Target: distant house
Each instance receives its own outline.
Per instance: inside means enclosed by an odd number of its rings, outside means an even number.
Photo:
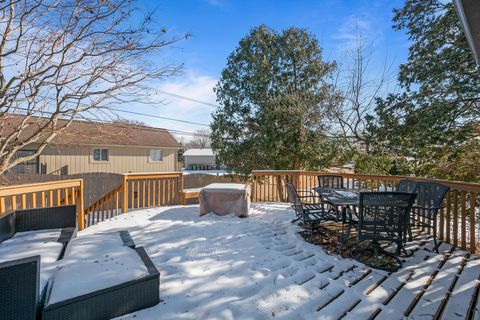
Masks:
[[[215,169],[217,165],[216,162],[216,157],[212,149],[188,149],[183,154],[185,161],[185,169],[190,170],[208,170]]]
[[[72,174],[98,172],[123,173],[134,172],[166,172],[177,171],[177,154],[181,146],[169,132],[164,129],[121,123],[102,123],[82,121],[74,121],[70,126],[56,136],[37,158],[24,164],[18,165],[11,170],[14,173],[27,173],[25,172],[52,174]],[[4,134],[11,132],[23,117],[19,116],[9,117],[5,121]],[[18,154],[25,155],[34,152],[36,145],[22,149]],[[30,133],[26,132],[25,137]]]

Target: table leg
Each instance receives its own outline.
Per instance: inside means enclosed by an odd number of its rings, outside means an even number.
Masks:
[[[343,246],[345,241],[344,227],[346,222],[346,206],[342,206],[341,209],[342,220],[341,227],[341,235],[339,251],[340,255],[341,255],[343,250]]]

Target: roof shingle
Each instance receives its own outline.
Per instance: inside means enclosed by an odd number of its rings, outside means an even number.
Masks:
[[[131,146],[139,146],[169,148],[181,148],[181,146],[176,140],[168,131],[164,129],[120,122],[118,123],[110,123],[86,121],[75,120],[52,140],[51,144],[62,145],[66,144],[81,145],[108,145]],[[0,134],[0,138],[11,134],[22,120],[25,117],[21,115],[4,115],[2,120],[3,124],[3,128]],[[39,125],[44,124],[47,119],[45,118],[34,117],[29,121],[28,125],[20,135],[20,139],[26,139],[32,136],[36,131]],[[58,127],[62,126],[67,122],[60,119]],[[38,142],[43,142],[40,138]]]

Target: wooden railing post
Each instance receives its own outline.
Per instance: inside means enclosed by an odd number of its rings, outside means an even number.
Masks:
[[[83,230],[85,227],[85,222],[84,201],[84,187],[83,180],[84,179],[80,180],[79,191],[77,206],[77,217],[78,221],[77,222],[78,226],[78,230]]]
[[[128,211],[128,180],[127,175],[124,174],[122,179],[122,214],[127,213]],[[133,202],[133,199],[132,200]]]
[[[183,173],[181,173],[180,180],[180,202],[182,205],[186,205],[186,202],[184,190],[184,177]]]

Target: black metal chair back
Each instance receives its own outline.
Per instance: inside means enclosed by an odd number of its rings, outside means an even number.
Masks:
[[[438,211],[442,207],[442,203],[448,191],[449,187],[438,183],[428,182],[418,182],[415,192],[417,193],[416,201],[414,207],[420,207],[428,215],[432,214],[434,210]]]
[[[322,175],[318,175],[320,176],[317,176],[318,182],[318,186],[322,188],[341,189],[345,188],[344,187],[344,181],[343,176]]]
[[[438,183],[430,182],[418,182],[415,191],[417,197],[412,209],[412,214],[410,219],[409,234],[409,239],[412,240],[412,226],[428,228],[429,233],[432,229],[435,247],[435,251],[438,252],[437,233],[437,216],[439,211],[442,207],[442,203],[449,188],[446,186]]]
[[[404,179],[400,180],[396,187],[396,191],[399,192],[412,193],[416,193],[417,183],[417,181],[408,179]]]
[[[293,205],[300,205],[301,203],[301,201],[295,188],[292,184],[286,181],[285,180],[285,184],[287,192],[289,202]]]
[[[400,251],[408,225],[410,211],[414,202],[416,195],[411,193],[393,192],[368,192],[364,193],[360,193],[358,219],[358,237],[360,241],[369,240],[376,242],[383,240],[391,241],[397,243],[397,251]]]
[[[291,205],[292,209],[294,209],[297,219],[295,220],[303,219],[303,208],[301,200],[294,186],[288,182],[286,180],[285,183],[286,189],[287,191],[288,199]]]

